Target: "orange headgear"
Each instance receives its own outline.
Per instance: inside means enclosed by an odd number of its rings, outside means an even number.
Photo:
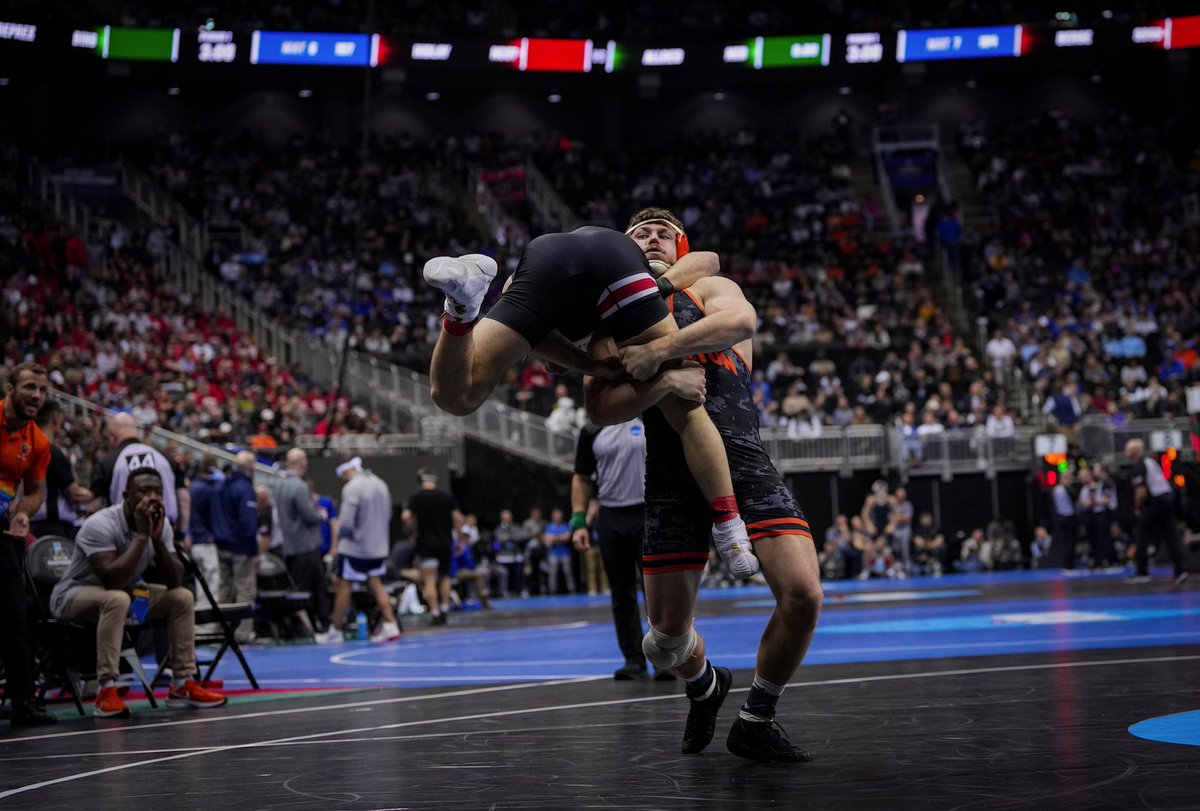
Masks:
[[[688,239],[686,233],[677,225],[665,219],[657,218],[643,220],[631,226],[626,230],[625,235],[630,236],[639,227],[649,224],[659,224],[669,226],[675,233],[676,261],[683,258],[690,250]]]

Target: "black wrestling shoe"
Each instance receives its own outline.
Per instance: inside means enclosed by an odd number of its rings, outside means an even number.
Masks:
[[[714,667],[715,686],[713,692],[706,700],[690,700],[690,707],[685,726],[681,749],[683,754],[698,754],[706,748],[715,734],[716,722],[719,710],[729,692],[732,682],[732,674],[727,668]]]
[[[740,717],[734,722],[727,739],[727,747],[730,752],[746,759],[764,762],[810,762],[813,756],[805,750],[792,744],[783,728],[776,721],[764,722],[749,722]]]

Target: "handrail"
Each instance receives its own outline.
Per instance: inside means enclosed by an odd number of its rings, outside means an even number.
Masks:
[[[175,241],[200,261],[208,248],[204,228],[201,222],[171,195],[160,187],[150,176],[124,161],[120,161],[119,167],[122,191],[159,224],[175,226]]]
[[[578,216],[562,198],[552,184],[530,158],[525,165],[526,193],[543,218],[557,223],[557,230],[570,231],[580,226],[581,222]]]
[[[34,159],[27,164],[28,182],[42,200],[53,208],[62,220],[76,232],[86,238],[90,237],[90,224],[91,216],[89,208],[77,200],[61,181],[54,177]]]
[[[161,449],[172,443],[187,451],[193,459],[199,459],[206,454],[210,454],[230,464],[234,463],[236,454],[218,446],[210,445],[154,425],[150,430],[147,439]],[[108,409],[61,391],[53,389],[48,394],[61,405],[65,411],[74,417],[109,417],[120,413],[113,409]],[[282,473],[273,467],[256,461],[255,472],[255,483],[272,485],[282,478]]]

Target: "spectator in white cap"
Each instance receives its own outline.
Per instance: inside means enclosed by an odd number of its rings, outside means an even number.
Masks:
[[[338,536],[333,546],[336,592],[331,629],[317,636],[320,643],[336,643],[344,640],[343,626],[350,603],[353,583],[366,583],[374,597],[384,621],[370,639],[374,642],[389,642],[399,640],[401,632],[381,578],[386,570],[390,523],[393,507],[391,495],[386,483],[363,466],[361,457],[356,457],[336,467],[336,475],[345,481],[342,494]]]

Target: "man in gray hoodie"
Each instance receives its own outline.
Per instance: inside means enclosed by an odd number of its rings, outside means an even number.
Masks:
[[[374,642],[389,642],[399,640],[401,632],[381,577],[385,572],[389,546],[389,533],[393,504],[390,492],[384,481],[364,467],[359,456],[337,467],[336,474],[346,482],[343,488],[338,537],[334,546],[335,558],[334,571],[337,585],[331,631],[319,636],[318,641],[324,643],[340,642],[343,638],[342,625],[351,600],[352,582],[366,583],[375,599],[383,618],[382,626],[369,638]]]
[[[325,632],[329,626],[328,591],[326,574],[320,550],[322,541],[321,528],[324,519],[315,504],[309,485],[304,477],[308,469],[307,453],[302,448],[292,448],[286,455],[284,476],[275,489],[275,504],[283,540],[283,550],[287,567],[297,588],[311,593],[312,619],[317,632]]]

